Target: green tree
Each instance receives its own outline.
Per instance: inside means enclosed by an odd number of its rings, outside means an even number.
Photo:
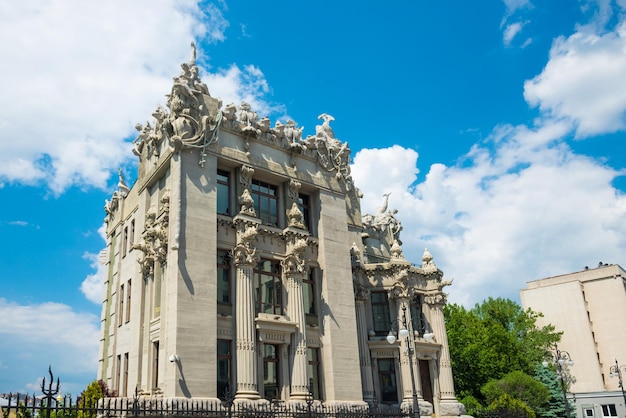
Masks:
[[[522,417],[535,418],[536,416],[535,412],[524,402],[522,400],[516,399],[507,394],[502,394],[489,405],[487,409],[488,412],[495,412],[502,416],[518,416]]]
[[[93,418],[97,415],[96,410],[98,400],[107,397],[112,397],[117,396],[115,392],[110,390],[103,380],[98,380],[90,383],[78,398],[77,403],[79,409],[78,418]]]
[[[548,402],[538,413],[538,417],[543,418],[557,418],[566,416],[565,407],[565,401],[563,395],[563,390],[561,386],[561,382],[557,374],[553,368],[536,365],[535,378],[547,387],[550,394]],[[571,402],[568,401],[570,406],[570,412],[572,417],[575,417],[575,409]]]
[[[548,402],[550,397],[550,391],[544,384],[531,376],[521,371],[514,371],[505,375],[502,379],[490,381],[482,387],[481,392],[485,396],[486,402],[490,404],[504,394],[508,394],[513,398],[521,400],[536,412],[542,411]]]
[[[528,310],[524,311],[515,301],[501,298],[490,298],[468,310],[458,304],[448,304],[444,310],[455,386],[460,398],[470,395],[484,402],[484,397],[480,390],[489,380],[502,378],[507,373],[518,370],[530,375],[534,373],[535,368],[546,356],[551,346],[560,339],[560,334],[555,332],[553,326],[537,327],[536,320],[541,314]]]

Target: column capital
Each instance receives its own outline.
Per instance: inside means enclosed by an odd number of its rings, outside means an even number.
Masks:
[[[424,297],[424,302],[432,307],[439,306],[442,308],[447,302],[447,294],[442,292],[436,292],[438,293],[426,294]]]

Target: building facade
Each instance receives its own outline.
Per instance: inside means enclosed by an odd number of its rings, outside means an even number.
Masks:
[[[419,268],[403,256],[400,238],[401,224],[387,207],[388,194],[375,214],[360,214],[360,193],[350,177],[348,144],[334,137],[330,115],[322,114],[314,135],[303,138],[301,128],[291,121],[271,127],[269,118],[260,118],[247,104],[222,106],[198,77],[194,48],[191,61],[182,65],[182,74],[175,79],[165,107],[156,108],[153,121],[139,126],[133,152],[138,156],[138,179],[129,188],[121,175],[118,189],[106,203],[107,247],[103,253],[107,267],[98,376],[122,396],[157,396],[167,398],[229,398],[249,402],[283,401],[296,402],[313,398],[328,403],[364,404],[369,403],[410,404],[415,393],[423,415],[459,416],[464,408],[455,399],[443,313],[446,296],[442,289],[449,284],[426,250]],[[390,335],[406,330],[411,334],[405,338],[386,338]]]
[[[529,282],[520,293],[522,306],[544,314],[536,321],[539,326],[550,324],[554,325],[557,331],[564,332],[558,348],[567,352],[575,363],[567,371],[573,378],[570,384],[570,392],[575,400],[578,417],[593,417],[626,416],[626,408],[623,394],[619,387],[619,379],[611,374],[616,365],[626,372],[626,327],[622,319],[626,317],[626,272],[618,265],[599,264],[596,268],[586,268],[581,271]]]

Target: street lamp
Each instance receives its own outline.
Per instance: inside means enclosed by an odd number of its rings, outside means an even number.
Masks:
[[[616,358],[615,361],[615,365],[610,367],[609,374],[610,377],[617,377],[618,379],[618,386],[620,387],[624,400],[626,406],[626,394],[625,394],[623,382],[622,377],[622,373],[626,371],[626,365],[624,365],[620,366]]]
[[[402,303],[402,317],[399,321],[400,328],[398,332],[398,337],[405,339],[406,345],[405,351],[408,355],[409,359],[409,365],[412,389],[413,413],[416,418],[420,416],[419,406],[416,388],[413,364],[413,356],[415,351],[414,344],[414,340],[410,337],[411,333],[409,330],[409,325],[406,316],[406,304]],[[392,328],[386,338],[386,339],[389,344],[394,344],[397,339]],[[423,337],[429,341],[433,339],[434,335],[433,333],[425,333]]]
[[[555,342],[554,348],[555,352],[550,354],[554,357],[553,358],[557,370],[557,374],[560,379],[562,392],[565,405],[566,413],[567,418],[571,418],[570,408],[566,393],[565,382],[564,369],[563,365],[567,364],[567,366],[573,366],[574,362],[570,355],[567,351],[559,350],[557,345]],[[548,367],[549,362],[545,360],[542,363],[543,367]]]

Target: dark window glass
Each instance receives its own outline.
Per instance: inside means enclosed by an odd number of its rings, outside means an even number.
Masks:
[[[316,315],[315,300],[315,293],[314,270],[310,269],[308,276],[303,279],[303,302],[304,306],[305,314],[310,315]]]
[[[226,400],[233,394],[234,388],[231,387],[231,366],[232,362],[231,343],[229,340],[217,340],[217,394],[219,399]]]
[[[252,179],[251,194],[254,201],[254,209],[264,225],[278,226],[278,208],[277,187],[261,181]]]
[[[390,322],[391,324],[389,305],[386,292],[372,292],[371,295],[372,310],[374,330],[377,335],[387,335],[390,329]]]
[[[261,260],[254,269],[255,279],[255,309],[256,313],[265,313],[278,315],[282,315],[283,311],[282,300],[282,288],[280,263],[276,261],[265,260]]]
[[[231,296],[230,275],[230,255],[228,251],[222,250],[217,250],[217,293],[218,297],[217,302],[221,304],[232,304]]]
[[[230,174],[227,172],[218,169],[217,174],[217,213],[222,214],[229,215],[230,213],[229,209],[230,199]]]
[[[423,313],[423,303],[421,295],[417,295],[411,302],[411,307],[410,305],[411,313],[411,317],[413,330],[419,332],[419,335],[423,335],[427,330],[426,324],[425,317]]]
[[[298,206],[303,215],[303,222],[305,226],[309,231],[311,230],[310,215],[311,211],[310,206],[310,200],[308,195],[299,194],[298,199]]]
[[[264,391],[265,399],[271,400],[274,399],[280,399],[280,372],[278,352],[278,346],[270,345],[264,345],[263,352],[263,365]]]
[[[378,369],[379,381],[381,392],[381,403],[398,403],[398,397],[395,373],[395,368],[394,359],[378,359]]]
[[[612,417],[617,416],[617,413],[615,404],[603,404],[602,407],[603,416],[606,417]]]
[[[320,368],[319,355],[319,348],[307,348],[308,362],[308,368],[309,386],[309,390],[314,399],[321,400],[321,395],[319,373]]]

